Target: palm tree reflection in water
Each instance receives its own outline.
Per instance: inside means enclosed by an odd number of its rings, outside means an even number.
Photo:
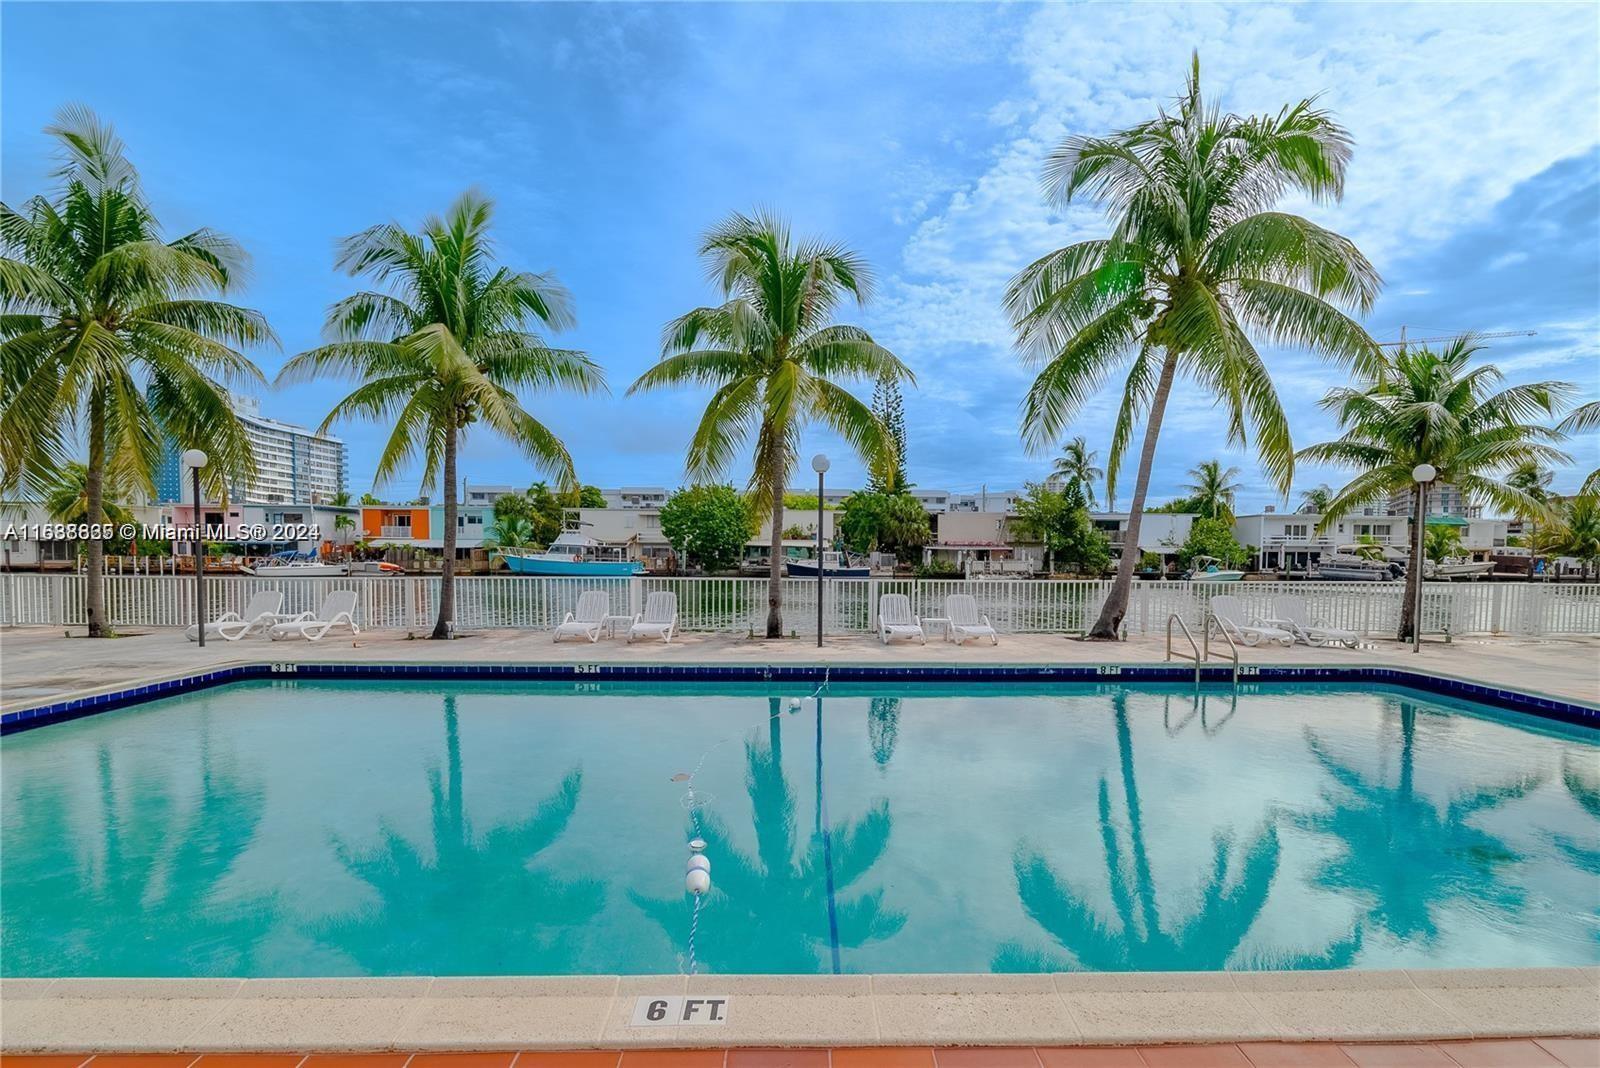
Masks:
[[[813,973],[825,970],[822,955],[830,946],[825,845],[819,816],[803,852],[797,856],[796,798],[782,770],[782,720],[777,699],[772,700],[766,745],[747,740],[745,785],[751,804],[756,847],[753,855],[739,848],[724,823],[710,810],[701,810],[698,826],[691,820],[687,835],[699,834],[707,843],[706,854],[712,861],[713,886],[697,928],[696,962],[714,972]],[[859,820],[834,822],[829,829],[838,946],[852,948],[892,936],[904,926],[906,914],[883,906],[883,889],[865,891],[845,900],[844,894],[870,870],[886,850],[893,824],[887,800],[879,800]],[[680,946],[688,930],[692,903],[687,894],[669,899],[650,898],[630,891],[629,897]]]
[[[880,770],[886,768],[892,758],[898,737],[898,721],[901,708],[901,699],[896,697],[874,698],[870,702],[868,718],[868,734],[873,757]]]
[[[1438,914],[1445,907],[1462,903],[1503,915],[1522,911],[1523,891],[1504,879],[1504,870],[1522,859],[1511,847],[1471,823],[1474,816],[1528,794],[1542,782],[1542,777],[1523,777],[1454,796],[1440,812],[1433,801],[1416,790],[1417,705],[1401,699],[1398,703],[1400,759],[1397,781],[1389,785],[1380,774],[1371,778],[1336,759],[1313,729],[1305,729],[1306,744],[1334,783],[1322,793],[1326,808],[1297,817],[1299,826],[1337,839],[1343,849],[1315,873],[1313,884],[1361,901],[1368,922],[1407,942],[1433,944],[1439,935]]]
[[[1145,836],[1143,811],[1137,783],[1125,690],[1113,695],[1113,709],[1126,825],[1116,819],[1107,778],[1101,775],[1098,791],[1098,819],[1116,925],[1097,914],[1082,894],[1069,885],[1039,851],[1020,843],[1013,859],[1019,894],[1024,909],[1071,957],[1012,941],[1001,945],[990,965],[997,972],[1084,970],[1107,971],[1220,970],[1229,967],[1296,969],[1349,967],[1362,945],[1361,927],[1319,952],[1283,952],[1240,957],[1240,946],[1264,908],[1279,867],[1280,847],[1276,828],[1270,821],[1237,850],[1231,833],[1215,835],[1211,868],[1194,895],[1199,910],[1177,923],[1162,915]]]
[[[437,765],[428,771],[432,857],[428,857],[393,828],[383,826],[378,847],[362,853],[340,840],[334,846],[345,869],[372,889],[376,902],[324,925],[322,939],[347,954],[368,974],[566,974],[585,971],[582,929],[598,915],[604,903],[605,884],[592,878],[569,879],[532,865],[535,858],[564,835],[583,789],[581,766],[569,770],[554,793],[540,801],[528,819],[477,834],[463,808],[463,771],[455,696],[445,696],[446,773],[443,782]]]
[[[240,976],[254,973],[258,949],[277,924],[282,912],[276,893],[257,891],[226,893],[219,889],[254,840],[265,802],[264,788],[212,754],[208,734],[202,722],[198,794],[187,812],[180,811],[178,786],[131,767],[118,782],[112,748],[102,745],[97,754],[99,809],[74,822],[69,813],[69,786],[48,775],[30,775],[11,809],[23,822],[8,829],[4,845],[8,861],[5,923],[0,924],[0,952],[7,976]],[[85,840],[89,826],[98,831],[98,841]]]

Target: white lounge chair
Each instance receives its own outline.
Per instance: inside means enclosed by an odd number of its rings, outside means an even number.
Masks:
[[[1241,600],[1235,595],[1213,595],[1210,600],[1210,613],[1217,627],[1247,646],[1255,646],[1264,640],[1281,642],[1285,647],[1294,643],[1294,635],[1288,631],[1268,625],[1258,618],[1247,621]]]
[[[644,613],[636,615],[627,635],[628,643],[633,642],[635,638],[660,637],[669,644],[675,628],[678,605],[676,593],[660,591],[653,592],[648,596]]]
[[[1305,598],[1297,595],[1275,597],[1273,603],[1274,622],[1284,622],[1297,640],[1314,647],[1322,647],[1332,644],[1341,644],[1354,648],[1358,645],[1359,637],[1356,632],[1329,626],[1324,620],[1310,618]]]
[[[919,618],[912,613],[909,597],[903,594],[884,594],[880,599],[878,618],[880,639],[885,644],[895,637],[916,638],[925,645],[926,637]]]
[[[253,595],[242,614],[229,611],[224,613],[205,625],[206,638],[221,638],[231,641],[236,641],[252,633],[266,633],[269,628],[287,618],[281,611],[283,594],[277,591],[262,591]],[[199,636],[199,626],[192,625],[184,631],[189,641],[196,641]]]
[[[352,635],[359,634],[361,629],[355,624],[353,617],[357,602],[357,593],[352,590],[336,590],[326,596],[320,609],[316,612],[304,612],[273,625],[268,632],[271,639],[298,638],[317,642],[336,627],[347,627]]]
[[[555,630],[553,641],[558,642],[564,637],[585,637],[592,643],[597,641],[606,617],[609,613],[610,599],[605,591],[591,590],[581,594],[574,611],[568,612],[563,621]]]
[[[960,644],[971,638],[989,637],[992,644],[998,644],[998,636],[987,616],[980,613],[974,596],[967,594],[956,594],[946,597],[945,613],[949,621],[946,633],[949,639]]]

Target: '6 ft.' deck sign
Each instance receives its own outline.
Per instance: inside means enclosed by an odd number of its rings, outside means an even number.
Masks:
[[[727,1023],[731,998],[726,995],[675,996],[638,996],[630,1026],[658,1026],[688,1024],[701,1025],[721,1025]]]

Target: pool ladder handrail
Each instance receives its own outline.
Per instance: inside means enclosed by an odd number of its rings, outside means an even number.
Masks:
[[[1166,624],[1166,652],[1165,659],[1169,662],[1175,657],[1192,660],[1195,665],[1194,672],[1196,686],[1200,684],[1201,674],[1202,652],[1181,616],[1174,612],[1169,615]],[[1174,650],[1172,626],[1176,622],[1192,650],[1192,654],[1187,654]]]
[[[1240,670],[1240,661],[1237,645],[1225,626],[1211,614],[1203,630],[1204,648],[1204,655],[1207,661],[1211,660],[1210,643],[1210,637],[1213,623],[1217,632],[1225,638],[1229,647],[1232,663],[1232,682],[1236,691],[1238,686]]]

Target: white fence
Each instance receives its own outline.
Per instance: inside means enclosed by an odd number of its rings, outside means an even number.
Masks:
[[[670,590],[678,594],[680,630],[765,633],[767,581],[755,578],[541,578],[522,576],[469,576],[456,579],[456,620],[461,629],[515,628],[548,629],[559,623],[584,589],[606,589],[616,614],[638,612],[651,591]],[[1110,588],[1110,580],[1013,580],[840,579],[825,582],[824,627],[827,633],[864,633],[873,629],[880,594],[907,593],[918,615],[941,616],[946,595],[970,592],[999,631],[1079,633],[1091,627]],[[1289,593],[1306,598],[1312,616],[1365,635],[1394,635],[1404,587],[1398,583],[1245,582],[1228,584],[1136,581],[1125,625],[1130,634],[1160,634],[1170,613],[1177,612],[1193,626],[1201,621],[1210,592],[1239,595],[1248,613],[1268,615],[1272,597]],[[1423,626],[1425,633],[1499,633],[1515,635],[1600,634],[1600,584],[1430,583],[1424,586]],[[430,629],[437,611],[437,576],[278,579],[212,575],[206,579],[209,612],[241,611],[252,594],[263,589],[284,592],[284,611],[313,610],[335,588],[359,592],[358,623],[370,629]],[[110,575],[105,579],[110,622],[121,627],[178,627],[194,622],[193,576]],[[0,574],[0,625],[83,625],[85,578],[80,574]],[[815,579],[783,579],[784,632],[815,634],[817,608]]]

